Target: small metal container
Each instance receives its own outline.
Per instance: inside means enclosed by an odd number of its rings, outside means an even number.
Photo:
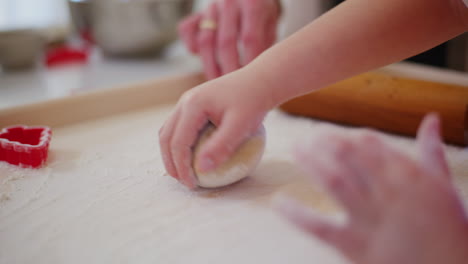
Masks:
[[[107,55],[123,57],[142,57],[156,55],[177,37],[177,25],[180,20],[191,12],[193,5],[193,0],[90,0],[86,1],[80,0],[69,0],[72,14],[75,10],[74,21],[79,21],[79,27],[89,25],[95,42],[102,50]],[[78,7],[84,13],[79,19],[77,13],[79,12]],[[84,6],[83,3],[87,3],[89,7]]]
[[[11,71],[22,70],[34,67],[44,48],[44,39],[37,30],[30,29],[11,29],[13,30],[1,31],[0,34],[0,63],[5,71]]]

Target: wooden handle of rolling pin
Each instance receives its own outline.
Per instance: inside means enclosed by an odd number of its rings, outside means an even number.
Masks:
[[[418,127],[424,115],[429,112],[438,112],[442,120],[442,131],[445,142],[460,145],[467,145],[468,132],[468,87],[395,77],[379,73],[370,72],[351,78],[315,92],[296,98],[280,106],[284,111],[292,114],[311,117],[350,125],[371,127],[385,131],[406,135],[415,136]]]

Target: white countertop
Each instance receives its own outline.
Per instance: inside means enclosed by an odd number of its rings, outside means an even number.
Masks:
[[[30,264],[83,264],[124,263],[199,264],[220,263],[224,264],[257,263],[280,264],[288,263],[303,264],[317,263],[326,264],[344,264],[336,252],[288,223],[271,209],[271,200],[280,195],[287,195],[331,219],[340,220],[335,203],[313,186],[294,163],[291,151],[297,144],[309,141],[316,133],[350,133],[353,129],[311,119],[294,117],[273,110],[263,123],[268,134],[264,156],[257,169],[245,180],[226,188],[191,191],[164,174],[164,168],[156,138],[157,132],[173,110],[174,105],[156,105],[152,108],[85,121],[54,129],[49,162],[40,170],[17,168],[0,162],[0,263]],[[444,146],[460,194],[464,202],[468,202],[468,152],[452,146]],[[406,151],[414,150],[414,140],[388,135],[383,140]]]
[[[25,72],[16,72],[0,73],[0,109],[25,104],[32,103],[49,99],[62,97],[93,90],[111,88],[158,78],[168,76],[198,71],[201,70],[200,64],[196,58],[187,54],[180,43],[176,43],[166,51],[164,55],[159,58],[133,60],[111,59],[103,57],[97,50],[94,51],[88,64],[84,65],[69,65],[56,67],[49,69],[41,67]]]

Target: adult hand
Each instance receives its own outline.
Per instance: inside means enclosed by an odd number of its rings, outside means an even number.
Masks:
[[[200,13],[193,14],[182,21],[179,25],[179,33],[190,52],[197,54],[201,57],[203,64],[205,74],[208,79],[213,79],[225,74],[233,71],[247,64],[272,45],[276,39],[277,26],[281,11],[279,0],[217,0],[210,5],[207,9]]]

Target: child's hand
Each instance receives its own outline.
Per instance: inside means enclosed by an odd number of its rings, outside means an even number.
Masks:
[[[178,103],[172,115],[160,130],[160,143],[163,160],[169,174],[179,180],[190,188],[195,188],[196,182],[192,169],[192,148],[197,138],[199,132],[208,122],[212,122],[218,129],[200,152],[197,160],[200,170],[209,171],[215,168],[227,159],[246,138],[257,131],[265,115],[273,106],[268,85],[256,76],[246,76],[241,70],[206,83],[192,89],[184,94]]]
[[[452,185],[439,134],[439,121],[435,115],[429,115],[422,123],[418,136],[419,159],[417,161],[386,144],[372,132],[363,132],[357,136],[341,135],[325,135],[313,141],[307,150],[300,151],[297,155],[299,162],[312,178],[320,183],[343,207],[347,212],[348,220],[344,226],[337,226],[313,217],[305,207],[288,199],[280,200],[278,205],[281,212],[295,224],[334,247],[354,263],[367,264],[421,263],[430,264],[451,263],[449,264],[468,263],[468,222],[461,203]]]

